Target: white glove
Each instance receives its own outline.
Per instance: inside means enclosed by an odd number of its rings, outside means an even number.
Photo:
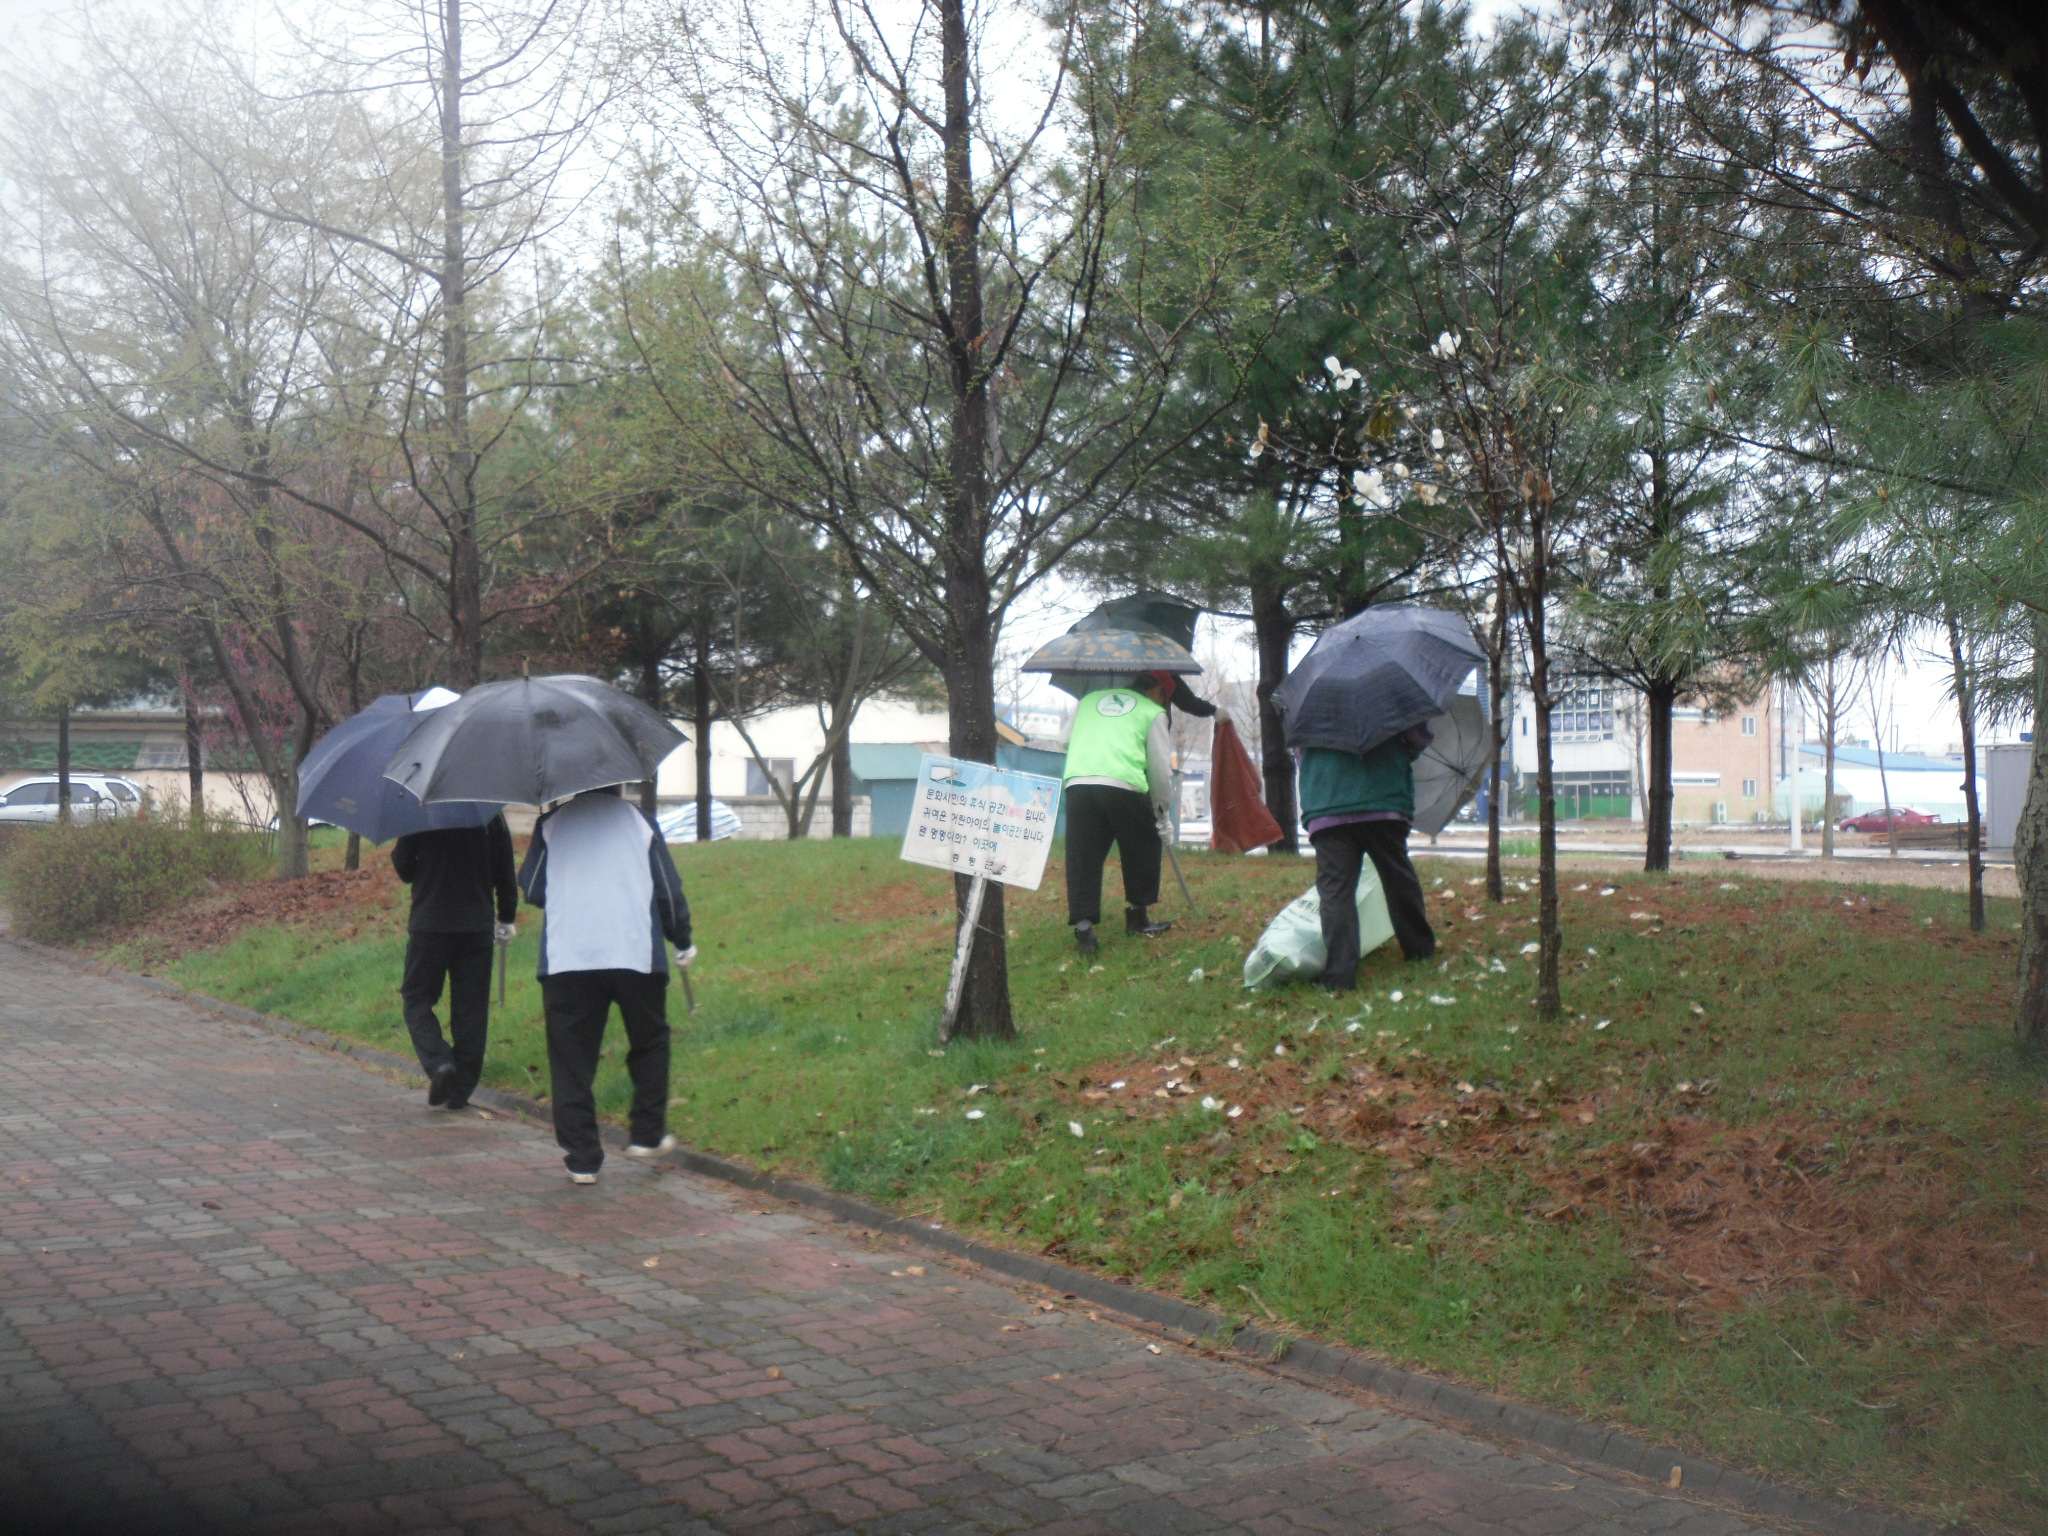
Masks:
[[[511,922],[502,922],[494,924],[493,934],[495,942],[501,945],[509,944],[515,940],[517,936],[516,924]]]
[[[688,969],[697,957],[698,953],[697,947],[693,944],[686,948],[676,951],[676,965],[682,969]]]
[[[1162,842],[1171,842],[1174,837],[1174,829],[1171,814],[1165,810],[1155,808],[1155,825]]]

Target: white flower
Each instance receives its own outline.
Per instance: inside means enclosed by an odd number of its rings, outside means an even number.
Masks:
[[[1410,470],[1405,463],[1396,462],[1392,467],[1393,473],[1397,478],[1406,479],[1410,477]]]
[[[1354,371],[1348,369],[1336,376],[1335,381],[1335,388],[1340,391],[1348,390],[1361,376]]]
[[[978,1108],[967,1111],[965,1117],[969,1120],[979,1120],[984,1118],[985,1112]]]
[[[1260,458],[1265,451],[1266,445],[1262,442],[1255,441],[1249,448],[1249,457],[1254,460]]]
[[[1345,371],[1344,366],[1336,356],[1332,355],[1323,359],[1323,364],[1327,371],[1333,375],[1338,375]]]
[[[1455,355],[1461,345],[1461,338],[1448,330],[1440,334],[1438,345],[1442,348],[1443,354],[1447,358]]]
[[[1424,483],[1418,485],[1417,490],[1419,498],[1425,505],[1434,506],[1438,504],[1440,499],[1437,487],[1431,484]]]
[[[1440,427],[1432,428],[1430,442],[1432,449],[1439,452],[1443,450],[1446,444],[1445,435]]]
[[[1084,1128],[1080,1122],[1071,1120],[1068,1124],[1068,1128],[1071,1134],[1077,1138],[1082,1138],[1085,1134]]]

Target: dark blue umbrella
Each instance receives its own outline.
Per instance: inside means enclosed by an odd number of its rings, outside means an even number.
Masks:
[[[1309,652],[1274,692],[1289,745],[1365,753],[1411,726],[1443,715],[1464,679],[1487,659],[1465,619],[1451,612],[1399,605],[1373,607],[1324,631]]]
[[[431,698],[437,692],[449,703],[457,696],[432,689],[425,695],[383,695],[356,715],[334,726],[313,748],[301,768],[297,808],[299,816],[331,822],[376,843],[422,831],[482,826],[503,809],[501,803],[474,801],[423,804],[383,775],[384,766],[414,727],[442,701]]]

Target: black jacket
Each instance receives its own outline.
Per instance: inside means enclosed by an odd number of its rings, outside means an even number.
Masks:
[[[438,830],[401,836],[392,847],[391,860],[398,877],[413,886],[409,931],[419,933],[488,933],[496,922],[512,922],[518,901],[513,844],[506,821],[498,815],[484,827]]]

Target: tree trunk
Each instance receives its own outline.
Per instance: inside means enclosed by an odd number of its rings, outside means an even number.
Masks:
[[[1645,692],[1649,750],[1648,783],[1645,796],[1646,849],[1644,870],[1664,873],[1670,870],[1675,792],[1673,781],[1674,762],[1673,717],[1678,688],[1674,679],[1653,678]]]
[[[463,102],[466,85],[462,74],[463,0],[444,0],[439,112],[442,191],[442,259],[438,280],[442,310],[442,407],[448,439],[441,486],[450,540],[449,598],[452,681],[456,691],[465,691],[482,681],[481,563],[475,478],[476,466],[468,415],[471,388],[469,351]]]
[[[1267,808],[1283,830],[1281,838],[1271,846],[1273,853],[1299,853],[1298,820],[1294,764],[1286,743],[1282,718],[1272,696],[1287,674],[1290,648],[1297,622],[1288,610],[1284,596],[1276,588],[1261,585],[1255,576],[1251,592],[1253,621],[1258,662],[1257,694],[1262,758],[1261,769]]]
[[[306,821],[293,813],[297,797],[297,772],[294,766],[268,776],[277,813],[277,879],[284,880],[303,878],[308,872],[308,829]]]
[[[666,719],[665,698],[660,671],[660,657],[643,654],[641,665],[641,686],[643,700]],[[651,818],[656,815],[658,804],[658,777],[651,777],[641,783],[639,800],[642,812]]]
[[[2048,614],[2036,613],[2033,618],[2034,672],[2034,725],[2027,794],[2015,832],[2014,853],[2022,905],[2020,960],[2021,1005],[2014,1025],[2020,1042],[2038,1047],[2048,1045],[2048,742],[2044,722],[2048,722]]]
[[[965,0],[938,0],[944,118],[939,135],[944,179],[944,215],[940,243],[947,288],[945,338],[952,406],[941,495],[945,528],[944,569],[950,652],[947,676],[950,746],[954,756],[990,764],[996,760],[994,658],[997,631],[987,561],[991,420],[980,238],[982,210],[972,176],[975,102],[970,93],[971,52]],[[1003,887],[991,881],[982,905],[954,1030],[957,1037],[1010,1039],[1015,1033],[1007,975]],[[966,914],[970,879],[955,876],[956,925]]]
[[[853,811],[852,775],[849,736],[843,733],[833,746],[831,757],[831,833],[834,838],[847,838],[852,836]]]
[[[346,845],[344,863],[344,869],[351,872],[358,871],[361,866],[361,854],[362,840],[359,834],[350,831]]]
[[[1016,1034],[1008,985],[1004,891],[1000,882],[990,882],[985,893],[954,1032],[956,1037],[1010,1039]],[[958,636],[958,659],[948,675],[949,748],[953,756],[974,761],[995,762],[994,626],[985,624],[978,637],[971,633]],[[956,926],[964,918],[972,881],[965,875],[955,876]]]
[[[712,835],[712,702],[709,616],[700,603],[695,641],[694,691],[696,840],[709,841]]]
[[[1972,932],[1983,932],[1987,924],[1983,889],[1982,830],[1976,768],[1976,748],[1973,688],[1965,656],[1959,622],[1952,607],[1945,612],[1954,677],[1964,763],[1963,787],[1966,811],[1965,832],[1968,870],[1969,922]]]
[[[192,694],[187,690],[184,699],[185,729],[188,787],[188,818],[190,826],[197,831],[205,822],[203,745],[198,707]]]
[[[69,826],[73,820],[73,806],[71,776],[70,722],[70,704],[59,705],[57,724],[58,823]]]
[[[1543,572],[1539,569],[1532,578],[1530,598],[1523,614],[1531,655],[1531,690],[1535,721],[1539,807],[1539,957],[1537,1008],[1539,1019],[1552,1021],[1561,1013],[1559,966],[1561,951],[1556,860],[1556,818],[1551,730],[1551,708]],[[1548,559],[1541,533],[1534,540],[1537,561]]]
[[[1890,858],[1898,857],[1897,825],[1892,805],[1889,798],[1888,779],[1885,765],[1881,725],[1877,720],[1873,708],[1873,733],[1880,781],[1881,795],[1885,816]]]
[[[1485,877],[1488,899],[1497,905],[1506,901],[1501,855],[1502,797],[1505,785],[1504,758],[1511,722],[1503,717],[1506,704],[1507,655],[1510,633],[1507,580],[1497,572],[1494,615],[1490,633],[1489,690],[1492,741]]]

